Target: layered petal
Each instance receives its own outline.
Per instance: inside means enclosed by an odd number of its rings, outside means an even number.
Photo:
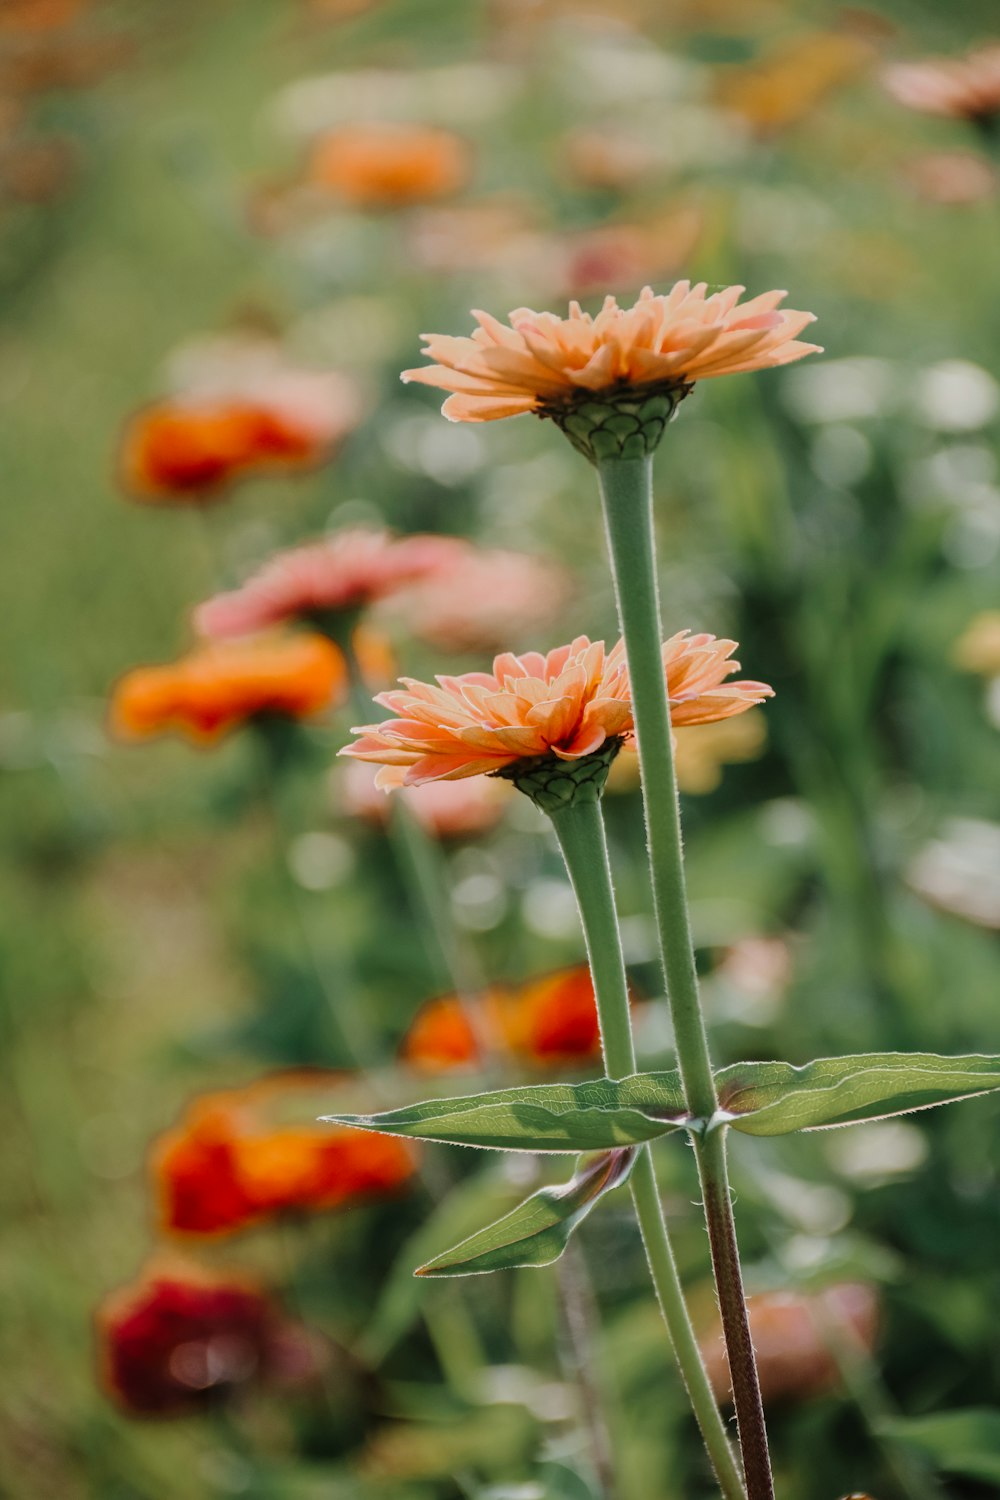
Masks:
[[[443,407],[444,414],[455,421],[486,421],[569,402],[582,393],[620,392],[625,386],[688,385],[702,379],[785,364],[820,349],[797,338],[814,315],[778,308],[787,293],[776,291],[761,294],[741,304],[742,287],[731,287],[707,296],[707,285],[680,281],[664,296],[646,287],[633,307],[623,308],[610,296],[595,317],[571,302],[568,318],[522,308],[512,311],[508,326],[481,312],[475,313],[479,326],[469,338],[425,334],[425,352],[433,364],[404,372],[401,378],[453,392]]]

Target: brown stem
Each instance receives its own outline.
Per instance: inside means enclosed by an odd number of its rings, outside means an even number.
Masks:
[[[743,1283],[726,1165],[723,1129],[716,1129],[695,1141],[704,1198],[704,1206],[729,1368],[748,1500],[773,1500],[774,1492],[762,1402]]]

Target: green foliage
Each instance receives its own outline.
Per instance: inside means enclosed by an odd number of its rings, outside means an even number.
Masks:
[[[928,1414],[912,1418],[900,1418],[879,1422],[879,1432],[890,1440],[899,1442],[931,1460],[941,1472],[975,1480],[990,1486],[1000,1485],[1000,1408],[976,1408]]]
[[[390,1134],[465,1146],[531,1152],[571,1152],[608,1150],[651,1140],[680,1128],[685,1112],[678,1074],[665,1073],[618,1080],[601,1079],[579,1084],[544,1084],[498,1090],[476,1095],[433,1100],[374,1115],[336,1114],[322,1117],[329,1122]]]
[[[1000,1089],[1000,1056],[943,1057],[930,1054],[887,1053],[858,1055],[819,1060],[798,1068],[778,1062],[732,1064],[717,1075],[721,1109],[733,1128],[752,1135],[771,1136],[799,1130],[815,1130],[879,1119],[973,1097]]]
[[[416,1272],[418,1276],[445,1277],[486,1273],[499,1270],[550,1265],[561,1257],[571,1236],[605,1194],[622,1185],[631,1173],[635,1151],[622,1149],[582,1160],[572,1178],[564,1185],[542,1188],[504,1217],[422,1265]]]

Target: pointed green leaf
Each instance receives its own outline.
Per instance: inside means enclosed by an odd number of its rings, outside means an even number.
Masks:
[[[601,1079],[579,1084],[548,1084],[511,1088],[478,1095],[434,1100],[375,1115],[329,1115],[325,1121],[390,1134],[475,1147],[532,1152],[573,1152],[607,1150],[649,1141],[681,1126],[686,1118],[678,1073],[637,1074],[621,1080]]]
[[[574,1230],[606,1193],[621,1185],[630,1174],[635,1157],[634,1148],[624,1148],[581,1159],[578,1170],[568,1183],[541,1188],[507,1215],[421,1266],[416,1275],[440,1277],[479,1274],[505,1269],[550,1265],[562,1255]]]
[[[1000,1089],[1000,1057],[978,1055],[947,1057],[930,1054],[884,1053],[822,1059],[798,1068],[781,1062],[737,1063],[717,1073],[721,1111],[736,1131],[765,1136],[869,1121],[959,1100]]]

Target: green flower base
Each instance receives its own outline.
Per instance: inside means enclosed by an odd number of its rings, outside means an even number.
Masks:
[[[598,751],[576,760],[563,760],[554,754],[524,758],[493,774],[500,778],[509,780],[544,812],[550,814],[579,802],[599,802],[612,764],[623,744],[621,736],[608,739]]]
[[[693,389],[693,383],[677,381],[644,386],[625,384],[597,392],[583,392],[569,401],[542,405],[537,409],[539,416],[553,420],[578,450],[594,464],[613,458],[644,458],[655,450],[678,405]]]

